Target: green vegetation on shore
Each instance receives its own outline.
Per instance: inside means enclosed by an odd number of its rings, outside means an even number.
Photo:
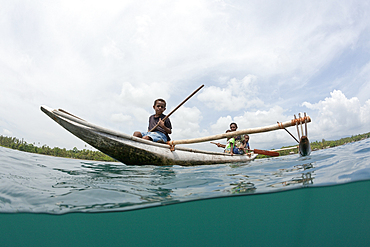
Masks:
[[[57,147],[51,148],[46,145],[41,146],[43,147],[38,147],[33,144],[30,144],[14,137],[7,137],[0,135],[0,146],[27,152],[48,155],[52,156],[61,157],[80,159],[90,160],[103,161],[107,161],[111,162],[116,160],[110,157],[99,151],[94,151],[85,149],[79,150],[75,147],[71,150],[62,149]]]
[[[54,156],[58,157],[62,157],[80,159],[102,161],[107,161],[112,162],[117,161],[110,157],[99,151],[94,151],[85,149],[79,150],[75,147],[71,150],[62,149],[57,147],[51,148],[46,145],[39,147],[20,140],[14,137],[7,137],[0,135],[0,146],[27,152]],[[369,133],[361,134],[332,141],[328,141],[324,139],[320,141],[311,142],[311,148],[313,151],[321,149],[329,148],[365,139],[370,137],[370,131]],[[279,151],[281,156],[287,155],[298,152],[298,148],[294,149],[286,150]],[[270,157],[263,155],[258,155],[257,158],[265,158]],[[287,147],[281,147],[284,148],[289,148]]]

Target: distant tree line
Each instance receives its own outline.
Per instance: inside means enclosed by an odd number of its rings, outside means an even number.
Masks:
[[[352,142],[354,142],[362,140],[368,138],[370,138],[370,131],[369,133],[361,134],[349,137],[338,139],[340,140],[330,141],[331,140],[328,141],[324,139],[321,140],[323,141],[318,142],[320,141],[311,142],[311,146],[312,150],[315,150],[329,148],[346,144]]]
[[[45,145],[38,147],[33,144],[30,144],[22,140],[20,140],[14,137],[7,137],[0,135],[0,146],[27,152],[47,155],[61,157],[80,159],[90,160],[103,161],[109,161],[111,162],[116,160],[110,157],[99,151],[94,151],[85,149],[79,150],[75,147],[71,150],[62,149],[57,147],[51,148],[49,146]]]
[[[79,150],[75,147],[71,150],[62,149],[57,147],[51,148],[46,145],[41,146],[43,147],[38,147],[33,144],[30,144],[22,140],[20,140],[14,137],[7,137],[0,135],[0,146],[27,152],[47,155],[61,157],[80,159],[102,161],[107,161],[112,162],[117,161],[110,157],[99,151],[94,151],[85,149]],[[370,137],[370,131],[369,133],[361,134],[332,141],[328,141],[324,139],[320,141],[311,142],[311,148],[313,151],[321,149],[329,148],[365,139]],[[298,148],[294,149],[278,151],[281,156],[298,153]],[[258,155],[257,158],[265,158],[270,157],[263,155]],[[287,147],[281,147],[284,148],[289,148]]]
[[[370,138],[370,131],[369,133],[361,134],[349,137],[338,139],[340,140],[327,141],[329,140],[322,139],[322,141],[318,141],[310,142],[311,148],[314,152],[316,150],[329,148],[338,146],[353,142],[359,141],[368,138]],[[281,156],[298,153],[298,148],[297,148],[295,149],[294,149],[278,151],[280,155]],[[265,158],[270,156],[261,155],[258,155],[257,158]],[[283,148],[294,147],[292,146],[287,146],[285,147],[281,147]],[[299,144],[295,145],[298,146],[298,145]]]

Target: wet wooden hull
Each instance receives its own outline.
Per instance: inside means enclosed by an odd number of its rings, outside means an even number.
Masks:
[[[247,162],[255,159],[257,154],[252,153],[251,156],[245,155],[233,155],[221,153],[198,150],[177,146],[174,151],[171,151],[169,145],[165,144],[156,143],[138,138],[128,135],[103,128],[92,124],[68,113],[62,110],[55,110],[45,106],[41,106],[41,110],[59,124],[74,135],[100,151],[117,160],[128,165],[157,165],[161,166],[178,165],[186,166],[199,165],[205,165],[226,163]]]

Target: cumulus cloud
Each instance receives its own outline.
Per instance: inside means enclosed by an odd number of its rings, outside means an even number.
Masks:
[[[329,94],[330,96],[316,103],[303,102],[303,106],[316,112],[313,122],[314,122],[313,126],[316,135],[329,136],[338,136],[357,134],[370,131],[369,123],[370,121],[370,99],[366,101],[364,105],[362,105],[357,97],[347,98],[341,90],[335,90]]]
[[[277,121],[282,122],[288,121],[294,118],[286,114],[286,110],[279,106],[276,106],[264,111],[259,110],[255,111],[245,111],[244,114],[235,116],[234,117],[228,116],[219,118],[216,123],[211,126],[212,133],[217,134],[224,133],[229,127],[230,123],[235,122],[238,126],[238,130],[267,126],[276,124]],[[294,145],[295,141],[284,131],[277,130],[272,132],[257,134],[250,135],[251,141],[253,144],[254,148],[262,148],[260,147],[275,148],[280,147],[283,145]]]
[[[228,128],[229,130],[229,125],[233,122],[234,122],[233,118],[231,116],[227,116],[225,117],[221,117],[217,119],[216,123],[211,125],[210,128],[211,126],[212,133],[216,134],[220,134],[225,132]]]
[[[167,100],[170,98],[170,94],[169,90],[168,83],[164,82],[159,82],[143,83],[133,84],[129,82],[124,82],[122,85],[121,92],[119,96],[119,99],[123,104],[131,106],[134,105],[138,107],[142,107],[153,106],[155,99],[160,98]]]
[[[250,75],[246,75],[243,79],[239,80],[234,78],[225,83],[224,88],[213,86],[211,86],[204,89],[203,92],[198,95],[198,100],[205,103],[209,107],[215,110],[220,110],[237,111],[245,108],[262,106],[264,102],[256,96],[258,89],[256,82],[257,79],[256,76]]]
[[[175,114],[170,117],[174,129],[172,139],[187,139],[210,135],[207,130],[201,130],[200,123],[202,119],[202,114],[200,110],[196,107],[188,107],[182,106]]]
[[[148,119],[148,116],[154,113],[152,109],[155,100],[159,98],[163,98],[168,102],[170,98],[170,88],[166,82],[161,82],[143,83],[133,84],[129,82],[123,82],[122,85],[121,90],[119,94],[115,94],[116,105],[115,106],[116,111],[119,110],[119,112],[113,113],[112,118],[119,121],[124,120],[138,121],[142,123],[146,123]],[[128,116],[133,116],[133,119],[128,119]]]

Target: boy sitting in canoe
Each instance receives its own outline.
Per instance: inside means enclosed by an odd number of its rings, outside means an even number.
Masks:
[[[149,121],[148,132],[144,132],[136,131],[134,132],[133,136],[156,142],[161,142],[165,143],[170,140],[169,134],[173,133],[172,132],[172,126],[170,121],[168,117],[167,119],[166,117],[165,121],[161,120],[165,118],[165,116],[163,113],[166,109],[166,101],[162,99],[156,99],[154,102],[153,109],[155,110],[155,114],[154,114],[149,117]],[[151,130],[155,127],[157,127],[153,130]]]

